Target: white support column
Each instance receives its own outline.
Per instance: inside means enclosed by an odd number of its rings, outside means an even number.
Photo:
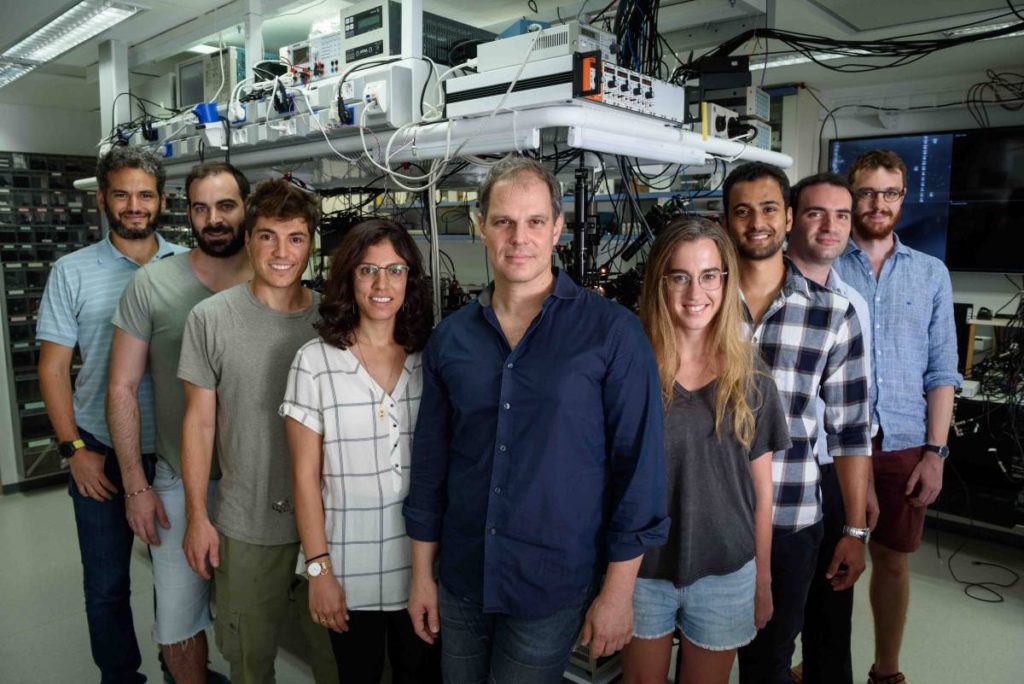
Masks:
[[[264,47],[262,36],[262,0],[245,0],[244,28],[245,34],[246,64],[246,77],[252,77],[255,72],[256,65],[263,60]]]
[[[402,28],[401,51],[404,58],[420,59],[423,55],[423,16],[422,0],[402,0]]]
[[[129,92],[129,80],[127,46],[122,40],[106,40],[99,45],[98,75],[100,92],[100,110],[102,135],[107,135],[116,124],[131,121],[131,107],[130,98],[126,95],[118,98],[118,94]]]

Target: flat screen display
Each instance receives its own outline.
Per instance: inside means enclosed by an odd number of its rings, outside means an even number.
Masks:
[[[908,166],[907,192],[896,231],[906,245],[942,259],[950,270],[1024,273],[1024,127],[1007,128],[833,140],[830,145],[830,170],[844,175],[856,157],[869,150],[879,148],[892,149]]]

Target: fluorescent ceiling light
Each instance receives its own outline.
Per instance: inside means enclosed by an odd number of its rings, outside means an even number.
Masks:
[[[83,0],[49,23],[3,53],[3,57],[38,63],[47,62],[140,12],[141,8],[119,2],[114,2],[103,0]]]
[[[15,80],[28,73],[36,67],[34,65],[10,63],[0,63],[0,87],[6,86]]]
[[[189,52],[204,55],[213,54],[218,52],[220,48],[204,44],[198,44],[186,50]]]

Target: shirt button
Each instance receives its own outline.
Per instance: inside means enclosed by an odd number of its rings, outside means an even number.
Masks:
[[[493,526],[490,530],[490,534],[493,536],[496,535],[496,528],[493,528]]]
[[[499,447],[499,451],[504,452],[508,449],[507,448],[505,445],[500,445]]]
[[[499,486],[494,489],[495,494],[501,494],[501,487]]]
[[[514,367],[514,363],[511,363],[511,362],[507,364],[507,368],[511,369]]]
[[[506,403],[503,404],[503,408],[507,410],[510,409],[510,404],[506,402]]]

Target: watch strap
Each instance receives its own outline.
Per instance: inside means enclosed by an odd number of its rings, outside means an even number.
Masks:
[[[949,450],[948,445],[925,444],[924,451],[934,453],[944,460],[949,456]]]
[[[59,443],[58,446],[58,452],[63,459],[71,458],[78,450],[83,448],[86,446],[84,440],[77,438],[78,439]]]

